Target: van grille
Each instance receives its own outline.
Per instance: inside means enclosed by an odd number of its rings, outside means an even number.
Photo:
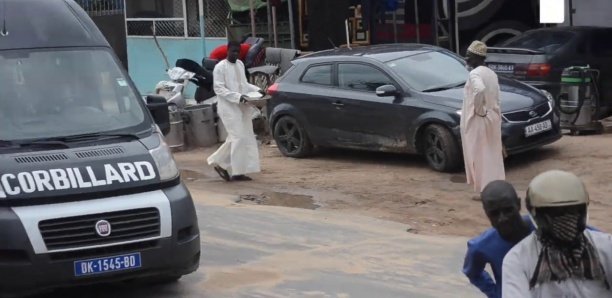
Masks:
[[[538,106],[532,110],[527,110],[504,113],[503,116],[507,121],[518,122],[525,122],[530,120],[536,118],[542,117],[549,113],[551,109],[550,105],[547,102]]]
[[[87,158],[103,157],[115,155],[123,154],[124,152],[123,148],[119,147],[114,147],[112,148],[100,149],[76,152],[75,154],[77,157],[82,159]]]
[[[66,160],[69,158],[64,154],[50,154],[46,155],[34,155],[28,156],[16,157],[15,160],[18,163],[41,163],[52,162],[57,161]]]
[[[54,250],[99,245],[155,237],[160,235],[160,220],[159,211],[155,208],[138,209],[121,211],[47,220],[39,222],[39,229],[48,250]],[[99,220],[105,220],[109,222],[111,227],[111,232],[109,236],[105,237],[99,236],[96,231],[95,226]]]

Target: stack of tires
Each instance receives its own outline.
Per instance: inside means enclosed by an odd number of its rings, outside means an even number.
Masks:
[[[480,40],[491,46],[499,45],[502,42],[520,34],[529,29],[539,27],[538,14],[538,0],[456,0],[458,8],[457,17],[458,15],[460,43],[460,53],[464,53],[472,40]],[[445,8],[447,5],[447,0],[440,0]]]

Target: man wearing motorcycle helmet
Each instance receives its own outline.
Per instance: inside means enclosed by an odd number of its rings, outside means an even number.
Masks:
[[[589,195],[582,181],[572,173],[552,169],[537,176],[529,184],[526,197],[526,205],[536,227],[536,232],[527,237],[511,249],[504,259],[502,274],[502,297],[612,297],[610,282],[612,275],[612,235],[586,229]]]

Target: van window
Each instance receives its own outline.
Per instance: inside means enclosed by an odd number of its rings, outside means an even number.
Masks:
[[[0,140],[11,140],[46,138],[131,129],[141,126],[138,132],[151,125],[145,116],[144,106],[142,101],[128,82],[110,53],[105,50],[22,50],[0,51]]]

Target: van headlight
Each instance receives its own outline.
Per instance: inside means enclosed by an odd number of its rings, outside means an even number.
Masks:
[[[555,102],[554,98],[551,93],[546,90],[542,89],[540,89],[540,92],[546,97],[549,102],[552,108],[553,106],[554,108]]]
[[[176,179],[179,175],[179,170],[174,159],[171,151],[169,147],[163,138],[161,132],[156,134],[160,139],[160,143],[158,147],[149,151],[157,167],[160,177],[161,182]]]

